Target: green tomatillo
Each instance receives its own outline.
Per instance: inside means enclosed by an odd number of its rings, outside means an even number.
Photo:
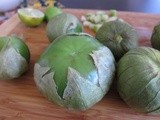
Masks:
[[[114,77],[115,71],[115,61],[113,55],[109,49],[100,43],[90,35],[82,33],[75,33],[73,34],[67,34],[57,38],[55,41],[53,41],[40,57],[35,65],[34,70],[34,79],[36,84],[41,92],[50,100],[56,103],[69,109],[73,109],[84,110],[89,108],[101,100],[108,91]]]
[[[51,42],[58,37],[65,34],[70,33],[82,32],[82,25],[78,19],[78,18],[71,14],[63,13],[61,14],[60,14],[54,17],[49,21],[47,25],[46,32],[50,42]]]
[[[132,49],[137,47],[138,45],[138,36],[135,29],[130,25],[128,23],[118,20],[114,20],[116,21],[112,21],[104,23],[101,28],[100,28],[96,34],[96,39],[98,40],[109,48],[112,52],[113,53],[116,60],[117,61],[127,52]]]
[[[52,7],[47,7],[44,13],[45,15],[46,20],[49,21],[50,20],[54,17],[64,12],[60,9],[61,8],[50,6]]]
[[[120,95],[125,102],[132,108],[138,111],[148,113],[160,113],[160,64],[160,52],[157,50],[152,48],[146,47],[139,47],[141,48],[136,48],[131,50],[124,55],[120,60],[118,64],[117,74],[118,82],[118,90]]]
[[[151,43],[152,47],[158,50],[160,50],[160,24],[159,24],[155,26],[153,30],[153,32],[151,38]]]
[[[16,78],[22,75],[28,68],[28,66],[30,58],[30,53],[28,48],[26,44],[19,38],[15,36],[8,36],[4,37],[0,37],[0,80],[3,80]]]

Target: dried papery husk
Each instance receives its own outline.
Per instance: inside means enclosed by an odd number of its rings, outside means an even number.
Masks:
[[[160,53],[159,51],[152,48],[146,47],[139,47],[141,48],[134,49],[125,54],[119,62],[118,65],[118,90],[120,95],[127,104],[131,107],[138,111],[148,113],[159,113],[160,111],[160,68],[159,70],[160,64]]]
[[[82,32],[83,28],[83,27],[79,20],[78,19],[78,18],[71,14],[62,13],[62,14],[56,16],[49,21],[47,25],[46,32],[50,42],[51,42],[58,37],[65,34],[69,33]]]
[[[73,68],[69,66],[68,65],[67,76],[67,84],[62,96],[61,98],[57,92],[57,90],[58,86],[56,84],[54,79],[54,75],[56,71],[51,71],[52,68],[48,66],[41,65],[40,63],[36,63],[34,69],[34,78],[35,82],[39,89],[49,100],[54,102],[61,106],[67,107],[69,109],[85,110],[89,108],[101,100],[108,91],[114,77],[115,71],[115,61],[113,56],[110,50],[106,47],[101,47],[97,50],[91,52],[90,55],[92,58],[94,63],[97,70],[98,76],[94,81],[90,81],[90,80],[82,76],[78,71]]]
[[[8,40],[1,50],[0,53],[0,80],[3,80],[16,78],[18,77],[28,69],[28,63],[24,57],[22,57],[22,55],[18,53],[14,47],[12,45],[10,40]]]

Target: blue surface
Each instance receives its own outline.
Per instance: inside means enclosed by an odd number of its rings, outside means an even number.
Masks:
[[[100,9],[105,10],[114,9],[124,11],[133,11],[137,12],[152,13],[160,14],[160,0],[57,0],[61,3],[67,8],[73,8],[96,9]]]

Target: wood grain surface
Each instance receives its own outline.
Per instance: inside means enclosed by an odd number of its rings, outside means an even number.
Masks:
[[[4,23],[0,27],[0,35],[3,36],[7,35],[16,34],[24,38],[26,43],[29,47],[31,54],[31,60],[29,70],[19,78],[14,80],[4,81],[0,81],[0,120],[60,120],[64,120],[62,119],[71,120],[160,120],[160,116],[156,115],[151,115],[138,113],[133,110],[126,105],[119,96],[116,89],[116,84],[113,84],[112,87],[106,96],[100,102],[95,105],[90,109],[85,111],[76,111],[68,110],[64,108],[60,107],[44,98],[37,89],[34,82],[33,77],[33,67],[35,63],[40,55],[48,45],[49,43],[46,36],[45,32],[46,26],[46,22],[35,28],[26,27],[25,25],[21,23],[16,14],[10,19]],[[150,46],[150,39],[152,32],[154,26],[159,23],[160,19],[160,15],[146,14],[140,13],[122,12],[118,12],[119,17],[120,17],[135,27],[138,33],[139,37],[139,45]],[[64,12],[71,13],[75,15],[79,18],[87,12],[96,12],[93,10],[87,10],[69,9],[65,9]],[[86,28],[85,27],[84,31],[94,36],[94,32]]]

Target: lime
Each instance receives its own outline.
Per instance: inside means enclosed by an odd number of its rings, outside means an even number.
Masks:
[[[44,13],[37,9],[29,8],[20,8],[22,9],[18,9],[18,15],[20,19],[25,25],[33,27],[36,26],[40,25],[43,21],[44,19]]]
[[[53,17],[62,13],[62,10],[60,8],[54,7],[50,7],[46,8],[46,9],[44,13],[45,13],[46,20],[48,21],[53,18]]]

